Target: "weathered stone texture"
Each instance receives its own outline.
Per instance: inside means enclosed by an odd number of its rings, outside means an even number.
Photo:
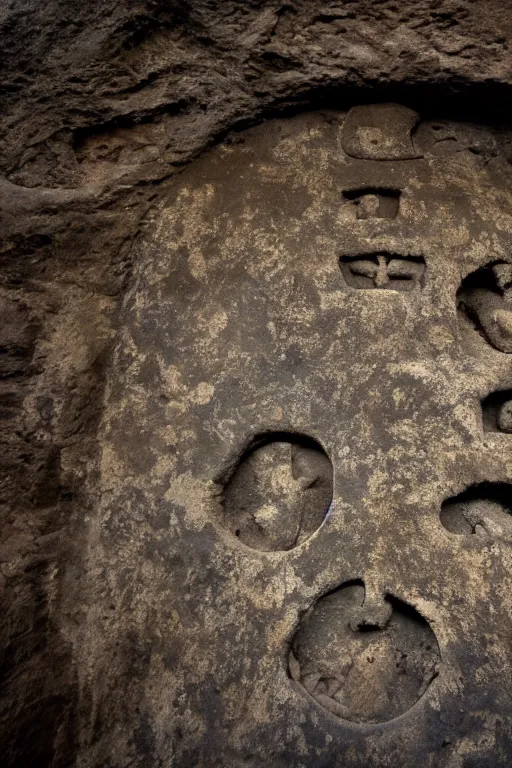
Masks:
[[[506,0],[391,2],[282,2],[143,0],[134,4],[102,0],[8,0],[1,5],[0,230],[0,418],[2,508],[0,534],[0,739],[3,764],[12,768],[186,765],[374,765],[419,763],[465,766],[508,764],[509,754],[508,645],[509,531],[499,512],[507,509],[510,418],[510,226],[512,21]],[[326,591],[362,579],[371,600],[388,591],[431,624],[441,651],[441,670],[401,733],[380,725],[374,742],[356,725],[343,725],[300,689],[301,673],[286,660],[299,617]],[[260,507],[264,533],[254,553],[217,510],[203,511],[204,488],[228,478],[239,452],[255,450],[254,429],[281,435],[279,489]],[[346,531],[334,512],[308,542],[325,498],[307,483],[329,488],[329,471],[298,469],[304,445],[293,448],[296,429],[317,441],[334,466],[333,494],[344,493]],[[276,492],[290,493],[287,521],[294,520],[301,497],[310,498],[310,512],[292,538],[272,516]],[[165,499],[174,478],[175,496],[195,508],[171,533],[167,501],[157,514],[155,493]],[[136,400],[122,439],[105,431],[117,397]],[[162,347],[137,388],[122,376],[150,343]],[[385,128],[356,118],[375,102],[400,103]],[[123,329],[110,370],[110,395],[104,399],[105,374],[118,327]],[[227,332],[239,360],[230,369],[229,347],[215,347]],[[188,575],[197,607],[184,608]],[[339,455],[341,437],[361,452]],[[316,696],[331,695],[335,684],[321,682]],[[132,331],[137,337],[125,357],[119,353]],[[176,456],[169,450],[171,429],[178,435]],[[335,559],[329,529],[341,540]],[[173,262],[182,269],[159,280]],[[129,300],[146,302],[147,316]],[[403,133],[388,139],[397,120]],[[363,129],[354,140],[349,121]],[[96,437],[107,404],[101,442]]]
[[[153,232],[140,242],[135,279],[120,317],[120,336],[112,362],[102,431],[101,500],[89,542],[90,570],[96,572],[109,563],[82,651],[93,674],[81,684],[96,694],[105,735],[84,752],[85,765],[163,762],[172,754],[178,765],[386,765],[392,755],[404,767],[429,759],[443,766],[508,764],[512,750],[508,665],[510,544],[512,540],[510,444],[498,425],[494,438],[483,430],[482,399],[510,385],[510,356],[478,324],[478,313],[512,312],[505,295],[481,282],[475,317],[466,315],[468,277],[482,269],[500,275],[505,293],[512,226],[511,169],[500,151],[501,133],[479,127],[481,151],[468,150],[465,137],[477,128],[452,121],[422,121],[420,157],[396,161],[349,157],[343,150],[347,127],[379,123],[382,107],[347,112],[327,111],[269,122],[217,147],[182,173],[156,215]],[[364,195],[390,189],[399,196],[395,216],[356,217]],[[314,440],[302,459],[309,472],[289,464],[284,445]],[[384,124],[401,135],[403,108],[387,105]],[[301,476],[317,496],[296,495]],[[144,742],[134,741],[126,722],[144,730]],[[444,131],[454,137],[445,147]]]

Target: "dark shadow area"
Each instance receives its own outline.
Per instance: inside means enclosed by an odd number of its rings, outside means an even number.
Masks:
[[[239,132],[264,120],[279,117],[289,117],[306,111],[325,110],[346,111],[353,106],[363,104],[396,103],[417,110],[423,120],[433,119],[438,120],[447,119],[508,129],[512,127],[512,103],[510,99],[510,86],[500,82],[492,81],[476,83],[454,78],[441,83],[385,83],[369,80],[359,84],[333,83],[314,88],[309,87],[276,103],[263,107],[261,112],[249,119],[242,119],[229,129]]]
[[[443,502],[440,514],[440,520],[444,528],[451,533],[458,535],[480,535],[485,538],[492,533],[491,528],[493,521],[510,526],[512,522],[512,484],[499,482],[499,483],[484,482],[470,487],[462,493]]]
[[[512,389],[491,392],[482,402],[482,419],[484,432],[495,432],[512,433]]]
[[[512,264],[504,261],[497,260],[488,263],[466,276],[462,282],[457,292],[457,309],[460,322],[468,324],[474,328],[490,345],[499,351],[512,354],[512,337],[511,333],[512,307],[508,296],[512,283]]]

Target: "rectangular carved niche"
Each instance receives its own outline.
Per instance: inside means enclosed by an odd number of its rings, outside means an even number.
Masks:
[[[353,256],[341,256],[339,261],[341,271],[347,285],[353,288],[362,289],[382,289],[402,291],[411,291],[422,286],[425,269],[425,259],[420,256],[405,256],[389,253],[380,252]]]
[[[343,199],[355,208],[356,218],[360,220],[375,218],[390,219],[394,219],[398,215],[399,209],[399,204],[401,192],[397,189],[369,187],[343,191]]]

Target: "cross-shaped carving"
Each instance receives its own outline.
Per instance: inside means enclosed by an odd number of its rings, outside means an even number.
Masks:
[[[340,267],[346,282],[350,287],[362,289],[387,289],[403,291],[409,291],[420,285],[425,271],[425,262],[422,257],[410,256],[402,256],[385,253],[377,253],[362,256],[340,257]]]

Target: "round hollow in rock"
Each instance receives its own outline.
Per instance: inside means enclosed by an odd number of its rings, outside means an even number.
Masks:
[[[333,470],[331,462],[322,447],[313,439],[305,436],[285,433],[270,433],[257,438],[242,457],[224,487],[223,502],[223,519],[225,527],[249,547],[264,551],[285,551],[296,547],[312,535],[321,525],[329,509],[332,499]]]
[[[363,582],[355,581],[344,585],[319,600],[306,614],[293,640],[289,656],[289,675],[303,687],[316,702],[336,716],[346,720],[365,724],[389,721],[405,713],[422,697],[438,673],[440,662],[440,652],[434,633],[425,619],[411,606],[389,595],[378,604],[365,602],[365,590]]]

